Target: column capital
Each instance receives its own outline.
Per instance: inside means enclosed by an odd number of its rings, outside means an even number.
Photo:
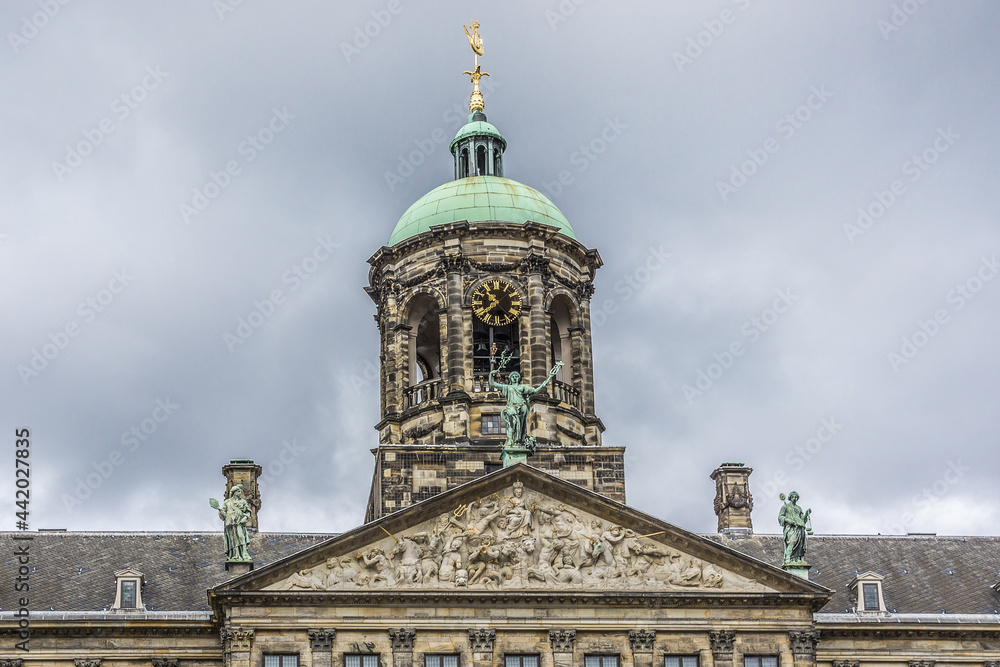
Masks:
[[[411,629],[401,628],[397,630],[389,630],[388,632],[393,652],[412,652],[415,635],[415,631]]]
[[[549,630],[549,640],[552,652],[557,653],[571,653],[573,650],[573,646],[576,636],[576,630]]]
[[[310,642],[311,651],[332,651],[332,646],[336,631],[333,629],[323,629],[319,630],[309,630],[307,634]]]
[[[493,653],[494,647],[496,632],[494,629],[487,629],[469,629],[468,634],[471,648],[474,653]]]
[[[709,631],[709,639],[713,656],[716,659],[723,659],[728,660],[732,658],[735,635],[735,631],[731,630]]]
[[[794,657],[806,657],[815,661],[816,647],[820,638],[820,633],[816,630],[806,630],[804,631],[790,631],[788,634],[791,646],[791,651]]]
[[[652,653],[656,636],[656,630],[649,630],[640,629],[629,631],[628,636],[631,647],[633,653]]]

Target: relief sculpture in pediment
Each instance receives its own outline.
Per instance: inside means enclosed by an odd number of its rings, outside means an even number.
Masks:
[[[574,588],[678,590],[766,590],[763,585],[652,539],[663,533],[641,535],[627,526],[612,523],[549,498],[527,493],[519,480],[503,492],[459,504],[453,511],[398,534],[389,534],[355,553],[338,555],[268,587],[273,590],[337,590],[417,588],[487,590]]]

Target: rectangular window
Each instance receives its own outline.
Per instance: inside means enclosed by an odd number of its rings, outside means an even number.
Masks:
[[[664,661],[664,667],[698,667],[698,656],[665,656]]]
[[[873,583],[863,583],[863,602],[865,611],[879,611],[880,609],[878,591],[878,585]]]
[[[506,434],[506,428],[499,414],[489,415],[484,414],[482,417],[482,426],[481,431],[482,435],[497,435]]]
[[[345,654],[344,667],[379,667],[379,656],[376,654]]]
[[[137,582],[134,580],[123,580],[121,583],[121,608],[136,608],[136,586]]]
[[[584,667],[619,667],[619,655],[586,655],[585,660]]]
[[[778,663],[778,656],[744,656],[744,667],[777,667]]]
[[[539,667],[539,655],[505,655],[505,667]]]
[[[263,667],[299,667],[298,655],[265,654],[263,657],[264,659]]]
[[[502,464],[497,462],[484,462],[484,474],[488,475],[489,474],[496,472],[502,469]]]
[[[459,661],[458,663],[459,656],[456,654],[450,654],[446,655],[424,655],[425,667],[458,667]]]

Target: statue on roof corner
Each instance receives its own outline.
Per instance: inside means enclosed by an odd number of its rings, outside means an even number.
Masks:
[[[505,460],[512,455],[521,461],[527,455],[533,454],[536,446],[535,438],[527,433],[528,415],[530,411],[531,397],[541,391],[557,373],[563,365],[561,361],[556,363],[544,381],[537,387],[521,384],[520,372],[514,371],[510,373],[508,383],[495,381],[495,375],[503,369],[510,360],[512,354],[509,350],[502,353],[499,365],[491,371],[488,377],[489,386],[500,393],[506,400],[506,405],[501,413],[506,429],[506,441],[503,448]],[[492,355],[496,353],[496,344],[491,350]]]
[[[796,491],[792,491],[788,496],[788,502],[783,503],[778,516],[778,521],[783,530],[784,550],[783,567],[808,567],[805,559],[807,534],[812,534],[811,517],[811,509],[804,510],[798,505],[799,495]],[[780,500],[785,501],[785,494],[780,494]]]
[[[229,492],[229,497],[221,504],[214,498],[209,499],[210,506],[217,510],[220,518],[224,523],[224,542],[227,562],[253,562],[249,552],[249,534],[246,526],[252,515],[250,505],[243,495],[243,488],[242,484],[235,484]]]

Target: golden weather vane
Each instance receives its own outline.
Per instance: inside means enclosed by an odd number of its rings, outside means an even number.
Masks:
[[[484,100],[479,85],[481,77],[490,75],[486,72],[482,72],[478,61],[478,57],[484,54],[484,43],[479,34],[479,29],[480,25],[477,21],[471,20],[471,28],[463,25],[471,47],[475,55],[475,67],[474,71],[464,71],[463,74],[470,75],[474,87],[470,100],[470,111],[484,111]]]

